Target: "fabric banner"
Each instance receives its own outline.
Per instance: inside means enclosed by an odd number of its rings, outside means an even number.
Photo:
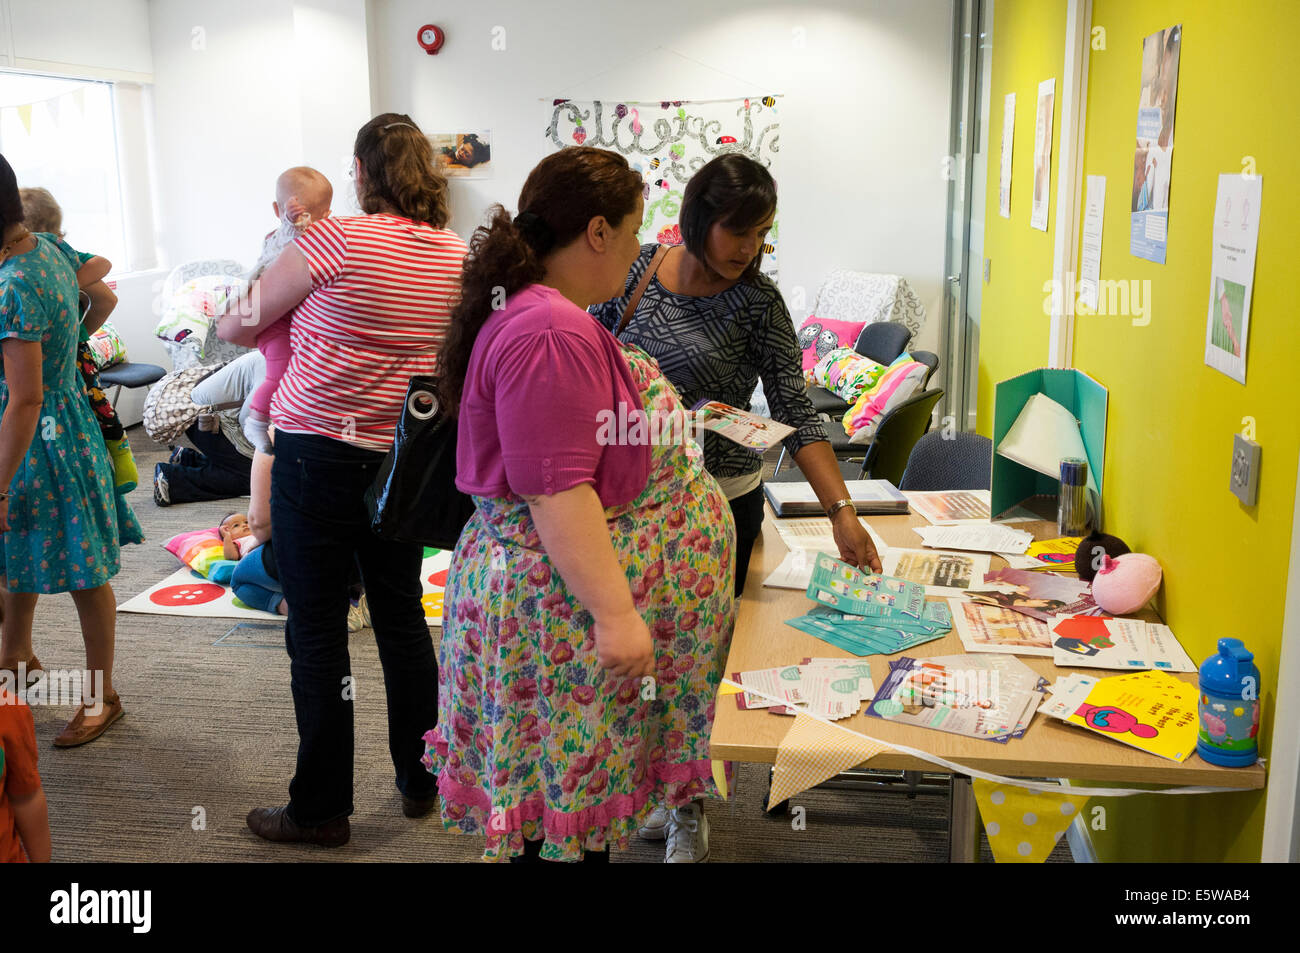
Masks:
[[[1089,800],[1088,796],[1035,792],[1012,786],[1005,786],[977,778],[973,782],[974,794],[996,862],[1040,863],[1046,860],[1064,832]]]
[[[848,769],[861,764],[882,751],[888,750],[888,746],[799,713],[778,749],[768,803],[770,808]]]
[[[685,184],[696,171],[715,156],[738,151],[763,164],[780,183],[775,161],[779,152],[779,127],[776,96],[765,96],[734,100],[648,102],[556,99],[550,103],[546,139],[553,150],[572,145],[584,145],[620,152],[644,179],[645,213],[639,237],[642,243],[678,244],[682,241],[678,222]],[[777,277],[776,251],[779,225],[774,221],[763,250],[762,271],[775,281]]]

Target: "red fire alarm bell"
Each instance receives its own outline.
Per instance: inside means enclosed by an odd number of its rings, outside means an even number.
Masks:
[[[445,32],[437,26],[429,24],[420,27],[417,36],[418,43],[430,56],[438,53],[445,41]]]

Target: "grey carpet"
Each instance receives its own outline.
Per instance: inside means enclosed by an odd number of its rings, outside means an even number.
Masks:
[[[74,709],[46,707],[34,709],[56,861],[474,861],[482,851],[479,839],[445,832],[434,817],[412,821],[402,816],[387,752],[382,678],[370,630],[353,634],[350,645],[356,693],[355,809],[351,843],[337,850],[263,843],[246,830],[243,818],[251,807],[283,804],[297,749],[287,661],[279,628],[232,630],[235,620],[118,614],[115,678],[127,716],[97,741],[78,749],[56,750],[50,744]],[[947,855],[947,799],[941,796],[906,797],[819,789],[793,799],[805,809],[801,831],[791,818],[763,815],[767,768],[746,764],[731,802],[710,802],[711,860],[723,862],[835,861],[943,861]],[[178,563],[160,544],[175,533],[211,524],[240,503],[229,501],[158,508],[152,498],[151,473],[165,454],[137,427],[129,431],[141,474],[141,486],[130,496],[149,541],[123,550],[121,573],[112,581],[119,604],[174,571]],[[84,653],[72,600],[65,595],[44,597],[37,608],[35,650],[47,667],[83,667]],[[659,862],[664,854],[662,844],[638,842],[614,862]],[[1052,860],[1069,860],[1063,839]]]

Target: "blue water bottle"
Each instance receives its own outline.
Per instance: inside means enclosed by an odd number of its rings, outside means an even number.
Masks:
[[[1260,711],[1259,700],[1260,676],[1258,668],[1253,664],[1253,655],[1238,638],[1223,638],[1218,640],[1218,652],[1207,659],[1199,669],[1198,733],[1197,752],[1206,762],[1225,767],[1246,767],[1254,764],[1257,759],[1257,738]]]

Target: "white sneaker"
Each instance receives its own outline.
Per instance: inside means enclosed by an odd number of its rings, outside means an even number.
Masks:
[[[672,810],[667,830],[665,863],[701,863],[707,861],[709,855],[708,834],[709,828],[707,818],[699,805],[693,803],[684,807]]]
[[[666,838],[670,811],[667,807],[660,806],[653,811],[645,823],[638,831],[639,836],[643,839],[651,841],[662,841]]]
[[[373,628],[371,616],[368,605],[367,595],[363,592],[359,600],[359,606],[361,613],[364,628]]]
[[[356,632],[368,626],[369,621],[364,608],[364,600],[356,605],[350,605],[349,607],[347,620],[349,632]]]

